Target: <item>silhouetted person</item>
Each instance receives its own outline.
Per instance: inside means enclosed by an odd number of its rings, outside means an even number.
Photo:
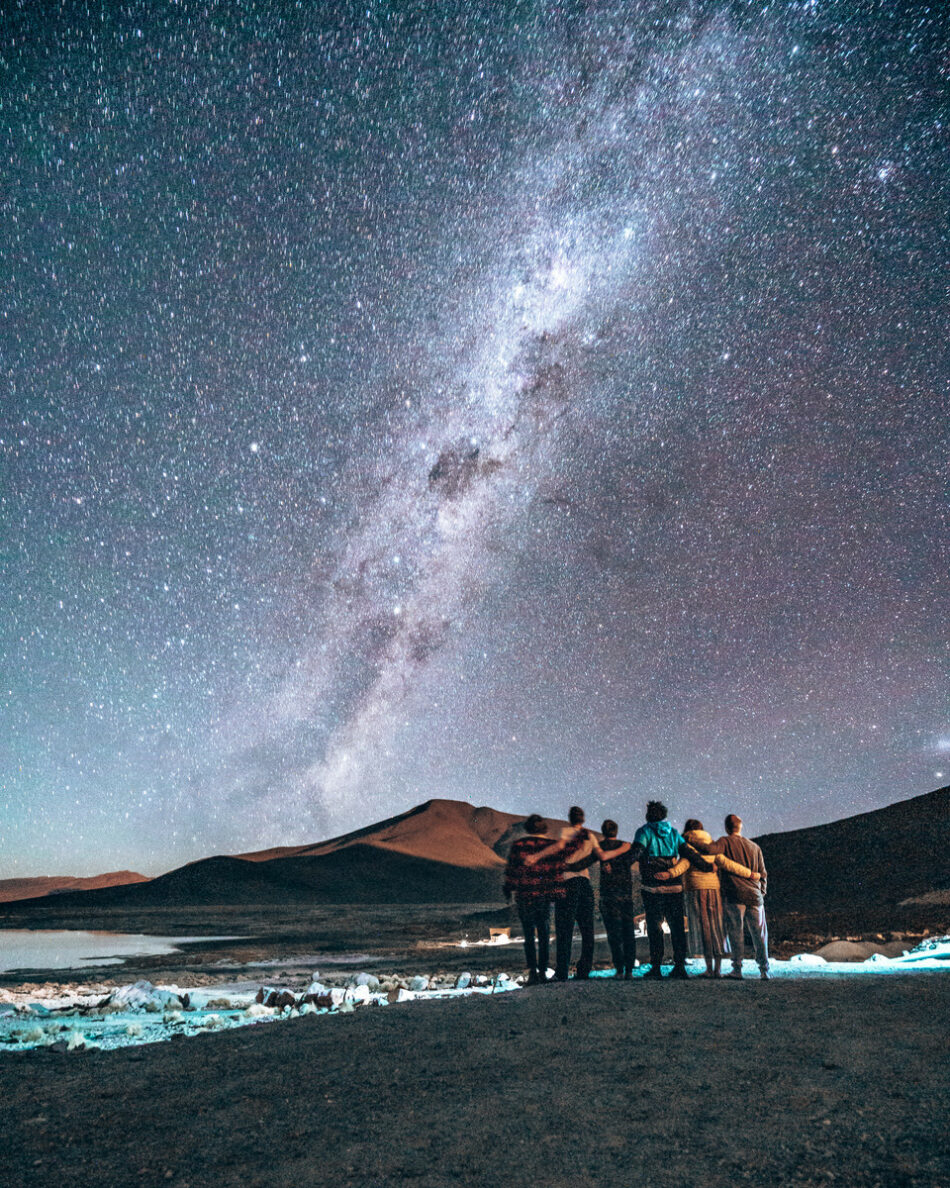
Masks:
[[[504,889],[507,898],[513,894],[523,931],[529,985],[542,984],[547,981],[547,970],[549,963],[550,920],[550,905],[565,894],[559,878],[563,867],[563,859],[559,851],[531,865],[525,863],[526,856],[539,854],[550,847],[546,821],[537,814],[532,814],[523,824],[527,836],[515,840],[510,848],[506,867]]]
[[[572,869],[568,864],[561,876],[564,895],[555,905],[556,956],[555,980],[566,981],[568,977],[575,922],[581,934],[581,951],[575,970],[575,978],[588,979],[593,964],[594,944],[594,896],[588,868]],[[593,839],[585,826],[585,814],[581,808],[574,806],[569,809],[569,826],[561,831],[565,861],[570,864],[579,864],[592,855],[594,847]]]
[[[722,956],[729,951],[726,940],[723,916],[719,868],[744,877],[758,879],[759,875],[748,867],[733,861],[724,854],[715,854],[714,865],[708,864],[694,848],[698,843],[711,844],[713,839],[703,828],[702,822],[692,818],[685,823],[684,834],[689,848],[684,852],[690,863],[690,869],[684,873],[685,900],[689,931],[688,936],[690,956],[704,956],[706,967],[704,977],[720,978]],[[668,871],[657,873],[657,880],[666,880]]]
[[[633,903],[632,874],[632,850],[628,849],[615,858],[610,855],[624,844],[617,840],[618,826],[613,820],[607,819],[602,823],[601,830],[604,839],[600,846],[606,859],[601,864],[599,889],[600,909],[617,976],[629,980],[636,963],[636,942]]]
[[[575,922],[581,932],[581,952],[575,971],[575,978],[585,979],[590,976],[594,951],[594,897],[588,868],[594,860],[608,858],[586,826],[584,810],[574,805],[569,811],[569,825],[561,831],[560,839],[547,849],[525,859],[530,864],[546,860],[557,854],[563,854],[564,865],[561,881],[564,896],[555,902],[556,959],[555,980],[565,982],[568,978]],[[629,845],[621,842],[618,848],[623,853],[629,849]]]
[[[661,979],[664,946],[663,921],[667,922],[671,937],[674,962],[671,977],[686,978],[686,943],[684,913],[685,909],[682,876],[690,863],[679,855],[688,848],[685,840],[667,820],[667,807],[658,801],[650,801],[646,808],[646,822],[635,834],[632,851],[633,860],[639,861],[642,894],[650,951],[650,966],[645,978]],[[668,877],[664,881],[657,877],[660,872],[666,872]]]
[[[742,978],[742,963],[744,955],[744,925],[748,924],[755,958],[763,980],[769,980],[768,932],[763,900],[767,884],[767,873],[761,848],[757,844],[742,836],[743,821],[737,815],[731,814],[725,818],[726,835],[713,844],[694,843],[695,849],[706,855],[723,854],[758,875],[760,879],[745,878],[728,870],[721,871],[721,880],[724,922],[731,952],[733,968],[728,977]]]

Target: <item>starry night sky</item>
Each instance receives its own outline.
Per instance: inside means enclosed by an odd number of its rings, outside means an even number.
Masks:
[[[5,4],[0,62],[0,372],[0,578],[0,877],[132,867],[152,874],[206,854],[320,839],[443,795],[510,811],[561,814],[575,801],[633,831],[649,795],[717,830],[724,812],[739,810],[751,834],[827,821],[933,789],[950,775],[948,457],[950,453],[950,53],[941,8],[877,3],[237,3]]]

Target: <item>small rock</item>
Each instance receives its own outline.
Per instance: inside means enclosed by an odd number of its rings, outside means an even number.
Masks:
[[[430,983],[427,977],[420,975],[416,975],[409,981],[409,990],[415,992],[428,991]]]
[[[328,992],[323,994],[307,994],[302,997],[299,1004],[302,1012],[304,1006],[312,1007],[314,1010],[325,1009],[330,1009],[333,1005],[332,995]]]
[[[469,988],[472,982],[472,974],[469,972],[463,972],[456,978],[455,987],[458,989],[465,989]]]
[[[296,996],[291,991],[266,988],[262,987],[256,997],[256,1001],[266,1006],[279,1010],[289,1006],[295,1006],[297,1002]]]
[[[372,991],[378,990],[380,986],[380,979],[374,975],[364,972],[360,972],[347,979],[347,986],[352,988],[365,987]]]

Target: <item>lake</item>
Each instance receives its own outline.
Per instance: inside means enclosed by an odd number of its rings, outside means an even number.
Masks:
[[[0,973],[16,970],[43,969],[77,969],[87,966],[116,965],[131,957],[154,956],[176,953],[183,944],[207,941],[238,940],[242,937],[169,937],[97,931],[59,930],[0,930]]]

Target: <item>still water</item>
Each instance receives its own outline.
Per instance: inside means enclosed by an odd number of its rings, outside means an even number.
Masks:
[[[56,930],[0,930],[0,973],[15,970],[44,969],[76,969],[92,965],[117,965],[130,957],[153,956],[175,953],[182,944],[213,940],[236,940],[240,937],[168,937],[98,931]]]

